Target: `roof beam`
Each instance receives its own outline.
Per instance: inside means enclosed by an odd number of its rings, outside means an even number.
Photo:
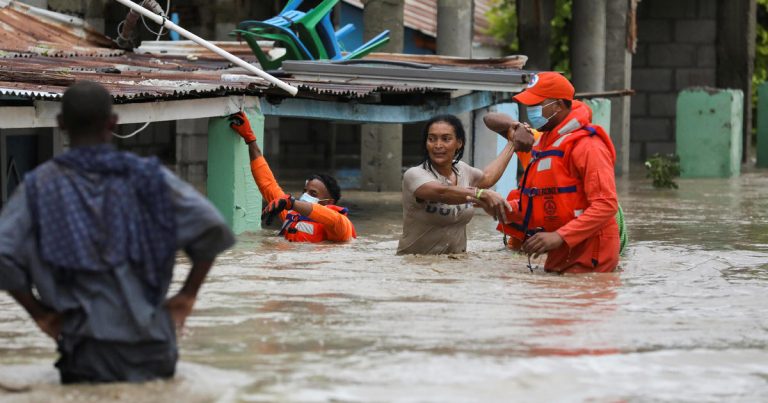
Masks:
[[[241,110],[244,105],[252,105],[258,102],[259,98],[250,96],[230,96],[226,97],[185,100],[121,104],[114,105],[114,111],[119,117],[119,124],[154,122],[180,120],[225,116]],[[0,129],[20,128],[57,127],[56,117],[60,110],[60,102],[54,101],[35,101],[33,106],[15,107],[17,106],[0,107]]]
[[[348,103],[294,98],[285,98],[279,103],[270,103],[257,97],[249,96],[233,96],[214,98],[122,104],[114,105],[114,111],[119,115],[119,124],[154,122],[193,119],[226,116],[241,110],[246,106],[260,103],[264,115],[364,123],[409,123],[425,121],[438,114],[458,114],[480,109],[509,100],[512,94],[505,92],[480,91],[453,98],[448,103],[428,102],[423,105],[392,105]],[[0,129],[57,127],[56,117],[60,110],[60,101],[35,101],[33,106],[12,106],[0,107]]]
[[[263,101],[261,107],[264,115],[329,120],[344,122],[371,123],[411,123],[425,121],[438,114],[459,114],[485,108],[511,99],[512,93],[482,91],[475,92],[452,99],[449,104],[439,105],[435,103],[417,106],[411,105],[404,106],[394,105],[343,103],[292,98],[284,99],[281,103],[273,104]]]

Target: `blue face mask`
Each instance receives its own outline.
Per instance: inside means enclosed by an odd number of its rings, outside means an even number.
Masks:
[[[550,116],[545,118],[543,115],[543,107],[550,105],[558,101],[553,101],[545,105],[527,106],[527,113],[528,119],[534,129],[539,129],[548,123],[549,121],[557,112],[554,113]]]

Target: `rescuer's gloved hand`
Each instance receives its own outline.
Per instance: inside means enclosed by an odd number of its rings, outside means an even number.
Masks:
[[[228,119],[230,123],[230,127],[238,133],[244,140],[246,144],[256,141],[256,137],[252,130],[250,123],[247,117],[244,112],[240,111],[229,116]]]
[[[264,208],[261,218],[267,224],[265,225],[270,225],[275,216],[279,215],[279,213],[285,210],[292,210],[295,200],[296,199],[289,194],[285,194],[280,197],[273,200]]]

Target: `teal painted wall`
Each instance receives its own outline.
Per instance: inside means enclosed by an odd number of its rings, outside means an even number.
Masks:
[[[611,114],[611,103],[609,99],[601,98],[586,99],[583,102],[592,108],[593,114],[592,123],[601,126],[606,132],[610,132]]]
[[[516,154],[510,162],[499,181],[496,183],[496,191],[500,194],[505,197],[509,194],[509,192],[517,188],[517,174],[518,160]],[[505,103],[497,105],[496,110],[497,112],[504,113],[516,120],[519,120],[519,116],[518,105],[515,103]],[[496,155],[500,154],[506,145],[508,141],[495,133],[492,133],[497,140]],[[485,167],[478,167],[481,169]]]
[[[705,178],[738,176],[740,172],[742,145],[741,139],[743,108],[743,93],[739,90],[724,90],[704,88],[692,88],[681,92],[678,96],[676,121],[677,153],[680,157],[682,173],[681,178]]]
[[[768,83],[763,83],[758,88],[758,99],[757,122],[757,167],[768,167]]]
[[[238,234],[248,231],[258,231],[261,226],[260,216],[262,203],[262,198],[250,172],[250,161],[247,147],[240,136],[235,133],[230,127],[226,117],[209,118],[208,137],[208,163],[207,196],[223,215],[234,232]],[[255,108],[245,110],[257,139],[259,146],[263,148],[264,117],[260,110]]]

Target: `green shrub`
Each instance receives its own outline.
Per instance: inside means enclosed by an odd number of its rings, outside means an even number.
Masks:
[[[680,165],[680,160],[678,155],[674,154],[661,155],[656,153],[645,162],[647,173],[646,177],[652,179],[652,183],[655,188],[673,188],[677,190],[678,186],[673,179],[679,176],[681,172]]]

